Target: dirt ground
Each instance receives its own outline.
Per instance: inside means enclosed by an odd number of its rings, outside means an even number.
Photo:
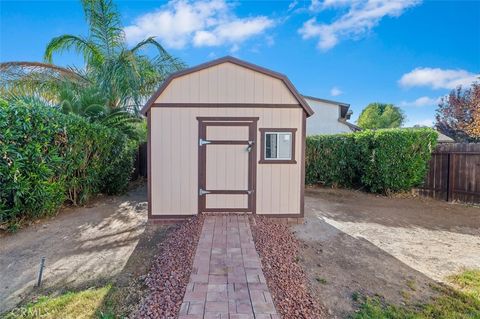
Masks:
[[[389,198],[348,190],[321,188],[311,188],[306,191],[305,206],[305,224],[294,226],[295,235],[304,242],[301,261],[307,271],[311,284],[320,302],[328,307],[333,318],[344,318],[355,310],[355,295],[377,295],[394,304],[412,304],[425,301],[435,294],[430,285],[445,281],[446,277],[465,268],[480,268],[480,208],[420,198]]]
[[[23,300],[29,300],[32,296],[43,293],[60,293],[66,290],[75,290],[114,282],[116,287],[128,286],[124,291],[117,289],[116,294],[123,299],[139,299],[138,292],[134,291],[141,283],[132,283],[131,277],[135,280],[148,271],[157,244],[164,237],[167,227],[147,224],[147,210],[146,187],[142,185],[119,197],[102,197],[95,200],[86,207],[64,209],[59,215],[54,218],[43,220],[36,224],[13,234],[0,237],[0,313],[9,310]],[[46,258],[42,289],[35,288],[41,256]],[[125,304],[135,304],[134,300]]]

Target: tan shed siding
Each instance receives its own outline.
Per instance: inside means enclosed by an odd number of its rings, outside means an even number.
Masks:
[[[268,108],[190,108],[182,107],[172,108],[154,107],[150,110],[151,122],[152,179],[151,183],[152,189],[152,215],[189,215],[197,213],[198,197],[198,125],[197,116],[206,116],[251,117],[259,117],[258,128],[297,128],[295,158],[298,164],[259,164],[260,157],[261,137],[257,129],[257,214],[300,214],[301,171],[302,117],[303,111],[300,107],[280,109]]]
[[[235,141],[242,140],[240,141],[248,140],[249,134],[249,130],[248,126],[226,126],[228,127],[222,126],[207,126],[207,140],[237,140]]]
[[[248,208],[248,195],[237,194],[233,195],[229,194],[207,194],[206,197],[206,207],[211,208]]]
[[[218,65],[189,74],[174,79],[161,95],[157,98],[156,103],[249,103],[272,104],[298,104],[298,102],[290,91],[282,81],[278,79],[246,68],[232,63],[223,63]]]

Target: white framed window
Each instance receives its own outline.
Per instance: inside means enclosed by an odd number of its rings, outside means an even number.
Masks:
[[[295,163],[295,133],[296,129],[260,129],[262,136],[262,146],[261,159],[260,163]]]

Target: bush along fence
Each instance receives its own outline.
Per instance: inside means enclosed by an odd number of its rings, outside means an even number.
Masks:
[[[0,223],[26,218],[34,218],[53,213],[65,202],[76,205],[84,203],[88,198],[97,193],[116,194],[126,190],[133,168],[134,153],[137,148],[136,142],[116,130],[97,124],[93,124],[76,115],[66,115],[51,107],[47,107],[39,100],[33,99],[16,99],[8,102],[0,100]]]
[[[316,184],[321,183],[327,185],[350,187],[362,187],[368,191],[387,194],[394,192],[410,190],[423,182],[432,152],[436,145],[437,133],[431,129],[387,129],[383,130],[368,130],[351,134],[311,136],[307,138],[306,161],[306,184]]]

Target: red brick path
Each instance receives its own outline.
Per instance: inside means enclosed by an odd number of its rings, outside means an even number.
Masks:
[[[276,311],[263,274],[259,257],[255,248],[247,216],[227,215],[225,216],[209,216],[205,218],[204,224],[194,260],[193,269],[180,311],[179,319],[280,319]]]

